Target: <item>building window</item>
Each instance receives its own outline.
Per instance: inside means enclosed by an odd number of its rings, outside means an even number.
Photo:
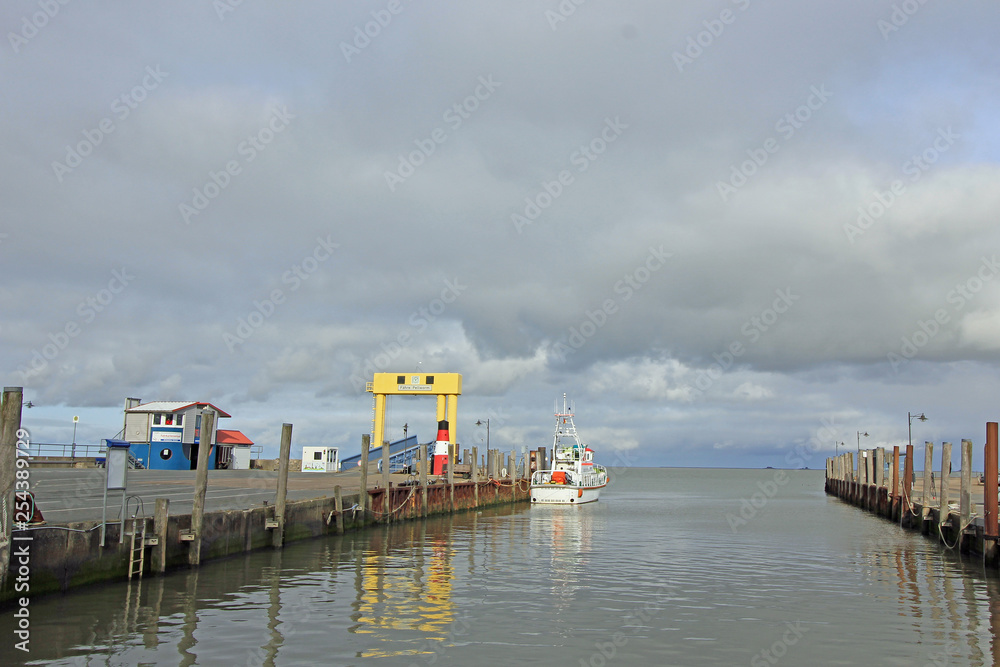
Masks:
[[[153,424],[156,425],[160,425],[161,423],[162,415],[159,413],[155,413],[153,416]]]
[[[316,451],[318,452],[314,452],[314,460],[322,460],[322,452]]]
[[[183,424],[183,414],[179,414],[177,415],[176,416],[176,425],[178,426],[182,426]]]
[[[400,375],[398,376],[397,377],[397,384],[406,384],[406,380],[405,376],[401,375]]]
[[[433,385],[434,383],[434,377],[433,375],[430,375],[426,376],[426,384],[429,385]]]
[[[173,414],[166,414],[165,416],[165,420],[164,424],[172,426],[173,424]]]

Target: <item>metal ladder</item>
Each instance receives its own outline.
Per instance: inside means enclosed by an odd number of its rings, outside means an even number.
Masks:
[[[130,581],[133,575],[137,575],[141,579],[143,573],[145,548],[147,545],[147,540],[146,536],[148,519],[145,517],[140,517],[137,515],[133,517],[133,522],[131,536],[129,570],[128,578]],[[141,521],[141,534],[138,528]]]

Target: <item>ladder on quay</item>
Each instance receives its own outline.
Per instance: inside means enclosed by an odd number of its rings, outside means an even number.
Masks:
[[[130,548],[130,555],[128,571],[128,578],[130,581],[134,575],[141,579],[144,569],[145,552],[146,547],[158,545],[158,537],[146,537],[149,517],[141,517],[137,514],[132,517],[132,526]]]

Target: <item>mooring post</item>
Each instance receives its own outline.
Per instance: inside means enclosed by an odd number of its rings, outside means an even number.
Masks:
[[[215,412],[211,410],[205,410],[202,415],[202,423],[200,429],[196,475],[191,520],[191,531],[193,538],[191,542],[189,553],[189,564],[196,566],[200,564],[200,552],[202,536],[204,509],[207,486],[209,452],[214,438]],[[124,516],[122,522],[122,530],[124,530]]]
[[[162,575],[166,571],[167,549],[167,538],[169,514],[169,499],[163,498],[156,498],[155,503],[153,532],[157,540],[157,544],[152,550],[152,554],[151,571]]]
[[[369,497],[368,490],[368,472],[369,464],[370,434],[362,434],[362,447],[360,463],[360,481],[359,506],[363,519],[368,508]]]
[[[479,502],[479,483],[478,452],[477,447],[473,446],[471,450],[470,469],[470,478],[473,483],[473,506],[478,508]]]
[[[388,523],[390,519],[389,513],[391,485],[389,467],[390,469],[390,449],[388,440],[381,443],[382,478],[382,482],[384,493],[383,497],[382,510],[384,522]]]
[[[343,502],[342,493],[342,489],[340,485],[335,485],[333,490],[334,494],[335,510],[336,514],[335,521],[335,526],[336,534],[343,534],[344,532]]]
[[[890,518],[895,520],[899,505],[899,461],[900,455],[899,446],[894,446],[893,450],[891,484]]]
[[[18,434],[21,433],[21,422],[23,398],[23,387],[4,387],[0,409],[0,591],[4,586],[8,573],[12,546],[15,508],[15,490]]]
[[[420,460],[419,467],[419,482],[421,489],[421,516],[428,516],[428,471],[430,464],[428,460],[428,447],[426,443],[419,445],[418,455]]]
[[[939,516],[938,518],[939,526],[943,524],[948,520],[949,511],[949,487],[951,464],[952,443],[943,441],[942,448],[939,499]]]
[[[455,461],[456,445],[449,442],[448,447],[447,480],[449,491],[449,507],[451,512],[455,511],[454,469]]]
[[[425,443],[419,445],[420,469],[421,503],[421,516],[427,516],[428,512],[428,470],[429,466],[428,455],[428,445]]]
[[[902,525],[902,518],[904,514],[904,509],[908,520],[911,513],[912,505],[913,469],[913,461],[914,449],[912,445],[908,444],[905,451],[905,456],[903,482],[901,490],[901,499],[903,503],[900,512],[900,522]]]
[[[283,544],[285,520],[285,512],[287,492],[287,485],[293,424],[283,423],[282,428],[280,446],[278,480],[275,507],[275,518],[277,525],[272,534],[272,547],[281,548]]]
[[[960,517],[961,524],[960,529],[963,530],[969,526],[971,522],[971,516],[972,454],[973,445],[971,440],[963,439],[961,443],[961,480],[960,503]]]
[[[922,518],[926,519],[929,515],[932,496],[933,454],[933,443],[929,441],[925,441],[925,456],[923,476],[922,495]]]
[[[997,554],[998,527],[998,422],[988,422],[987,427],[984,463],[984,556],[991,564],[995,559]]]

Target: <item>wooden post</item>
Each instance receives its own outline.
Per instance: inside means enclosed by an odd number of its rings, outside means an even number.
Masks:
[[[279,458],[279,467],[277,485],[277,493],[275,505],[275,519],[279,525],[272,531],[272,547],[281,548],[283,544],[288,475],[292,433],[292,424],[284,423],[282,429]]]
[[[207,409],[202,415],[202,421],[199,438],[198,455],[193,503],[191,519],[191,530],[193,537],[189,552],[189,565],[199,565],[205,500],[207,489],[207,479],[209,454],[214,437],[215,412]],[[122,524],[124,530],[124,516]]]
[[[447,481],[449,489],[449,507],[451,512],[455,511],[454,469],[455,461],[456,445],[449,442],[448,447],[447,478]]]
[[[390,469],[390,462],[389,442],[385,441],[381,443],[382,453],[382,480],[384,489],[382,513],[384,521],[388,523],[390,519],[389,510],[390,512],[390,495],[391,485],[389,467]]]
[[[362,434],[362,447],[360,463],[360,484],[359,507],[364,518],[365,512],[368,508],[369,497],[368,490],[368,470],[369,466],[370,434]]]
[[[922,498],[922,517],[925,518],[929,515],[930,504],[932,499],[932,484],[931,477],[933,473],[933,442],[925,441],[925,458],[923,475]]]
[[[5,585],[11,557],[14,521],[16,469],[17,463],[17,444],[21,430],[21,418],[23,399],[23,387],[4,387],[0,409],[0,523],[0,578],[0,589]]]
[[[949,509],[949,482],[951,463],[951,457],[952,445],[949,441],[942,444],[942,451],[940,479],[939,506],[939,525],[943,524],[948,519]]]
[[[516,482],[517,468],[517,461],[516,450],[511,450],[508,461],[509,461],[508,468],[509,473],[510,481],[512,485]]]
[[[161,574],[166,571],[168,523],[169,519],[169,499],[163,498],[156,498],[155,503],[153,533],[157,540],[157,544],[152,550],[151,572]]]
[[[471,451],[470,468],[470,476],[473,483],[473,497],[474,507],[478,507],[479,503],[479,476],[478,455],[478,451],[477,447],[472,447]]]
[[[885,449],[881,447],[875,449],[875,482],[877,487],[882,488],[886,486],[885,473]]]
[[[339,535],[344,533],[344,522],[343,509],[342,490],[340,485],[335,485],[333,490],[334,494],[336,516],[335,519],[336,533]]]
[[[420,469],[420,484],[422,493],[421,508],[421,516],[427,516],[428,512],[428,469],[430,464],[428,460],[428,448],[426,443],[419,445]]]
[[[985,538],[984,551],[984,557],[992,562],[995,558],[997,553],[998,525],[998,422],[987,422],[987,429],[984,459],[984,534]]]
[[[891,511],[891,518],[895,519],[899,506],[899,489],[900,485],[899,474],[899,465],[900,453],[899,446],[894,446],[893,449],[891,489],[891,501],[890,505]]]
[[[905,513],[908,518],[911,511],[912,505],[913,465],[914,449],[912,445],[908,444],[905,451],[905,456],[903,482],[901,490],[901,498],[903,505],[900,511],[900,521],[902,524],[902,518]]]
[[[960,529],[963,530],[970,525],[971,519],[971,499],[972,477],[972,453],[973,445],[971,440],[963,439],[961,443],[961,476],[960,509],[961,524]]]

